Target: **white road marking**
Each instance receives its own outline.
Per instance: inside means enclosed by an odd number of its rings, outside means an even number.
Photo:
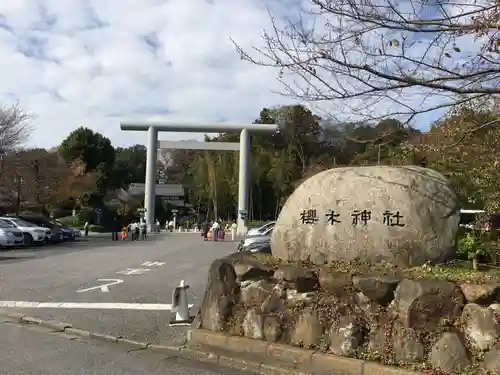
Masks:
[[[147,267],[159,267],[164,265],[165,263],[166,262],[149,261],[143,263],[140,265]]]
[[[172,304],[158,304],[136,303],[103,303],[81,302],[42,302],[20,301],[0,301],[0,308],[48,308],[71,309],[88,309],[111,310],[147,310],[151,311],[172,310]],[[189,308],[193,307],[194,305],[190,303]]]
[[[109,282],[108,283],[85,289],[78,290],[77,293],[85,292],[100,289],[102,293],[103,292],[109,292],[109,286],[116,285],[124,282],[123,281],[122,279],[98,279],[97,281],[105,282]]]
[[[128,269],[116,272],[117,274],[132,275],[141,275],[151,271],[150,269],[142,268],[134,269],[130,268],[126,268]]]

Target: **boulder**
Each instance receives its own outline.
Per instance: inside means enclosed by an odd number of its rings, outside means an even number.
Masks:
[[[290,265],[285,265],[277,268],[277,269],[274,273],[274,277],[281,282],[285,281],[293,284],[298,293],[305,293],[314,291],[319,289],[319,284],[318,279],[316,275],[313,271],[308,268]]]
[[[470,303],[463,308],[462,317],[463,330],[471,348],[477,351],[485,351],[490,349],[498,340],[500,336],[500,327],[496,320],[496,315],[494,311],[486,307],[482,307],[476,304]]]
[[[357,349],[363,344],[364,334],[364,327],[359,324],[356,320],[346,316],[341,316],[338,320],[332,324],[330,331],[329,349],[333,354],[342,356],[351,357],[355,355]]]
[[[453,322],[460,317],[464,301],[464,297],[459,287],[452,282],[435,280],[410,280],[406,279],[401,281],[396,289],[394,299],[390,307],[397,316],[402,324],[406,327],[418,328],[427,330],[431,330],[442,323]]]
[[[280,339],[282,332],[283,328],[281,323],[278,317],[276,316],[267,316],[264,321],[264,338],[268,341],[272,342],[276,342]]]
[[[419,265],[429,262],[444,262],[454,258],[459,220],[459,203],[446,178],[437,172],[429,169],[413,166],[372,166],[337,168],[321,172],[303,182],[288,199],[280,213],[272,235],[271,244],[274,256],[281,259],[294,261],[307,260],[317,264],[322,264],[327,261],[360,259],[375,262],[385,261],[402,266]]]
[[[294,325],[290,340],[291,344],[306,348],[314,348],[320,346],[323,333],[323,328],[318,315],[317,311],[312,308],[305,308],[300,313]]]
[[[392,331],[392,346],[394,353],[394,358],[396,361],[408,364],[422,362],[425,358],[425,350],[424,346],[413,329],[404,327],[396,323]]]
[[[260,263],[255,260],[249,259],[243,259],[234,263],[233,267],[234,267],[238,280],[242,281],[268,279],[273,275],[273,271],[269,269],[264,265]]]
[[[488,284],[462,283],[460,287],[465,297],[468,302],[483,305],[487,305],[493,302],[498,298],[500,290],[500,285],[492,283]]]
[[[318,279],[320,287],[324,291],[330,294],[338,296],[344,296],[353,292],[354,289],[352,281],[351,275],[347,273],[342,273],[331,269],[327,267],[321,267],[318,272]]]
[[[431,348],[428,359],[434,368],[452,372],[459,372],[465,369],[471,364],[467,354],[467,351],[459,337],[456,333],[443,333],[437,341]]]
[[[376,302],[381,305],[386,306],[393,300],[394,296],[394,292],[400,280],[397,280],[381,276],[377,276],[375,277],[354,277],[353,280],[354,286],[367,297],[372,301]]]
[[[249,338],[258,339],[264,339],[264,320],[262,315],[259,310],[255,308],[252,308],[247,311],[243,323],[243,328],[244,336]]]
[[[272,292],[273,286],[263,279],[258,281],[251,281],[244,284],[246,285],[241,285],[240,302],[248,306],[253,306],[260,305],[270,296]]]
[[[220,331],[224,330],[226,324],[231,315],[233,307],[238,299],[239,287],[234,269],[232,265],[224,259],[217,259],[211,265],[208,274],[208,282],[200,307],[193,323],[194,327],[215,331]]]
[[[496,374],[500,373],[500,342],[499,344],[495,344],[488,353],[486,353],[483,360],[482,367],[494,374]]]

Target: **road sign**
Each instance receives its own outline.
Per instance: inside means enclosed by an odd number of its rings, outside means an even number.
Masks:
[[[171,209],[172,213],[178,213],[179,210],[177,209],[172,209],[172,211]]]

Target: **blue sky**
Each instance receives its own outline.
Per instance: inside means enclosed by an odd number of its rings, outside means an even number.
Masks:
[[[302,0],[283,0],[279,2],[268,0],[17,0],[13,1],[0,1],[0,78],[0,101],[3,105],[18,102],[33,113],[34,131],[27,146],[50,147],[57,145],[72,130],[80,126],[87,126],[108,136],[114,144],[126,146],[147,141],[145,134],[122,132],[119,128],[120,120],[156,120],[211,123],[228,122],[252,122],[263,107],[291,103],[291,99],[272,93],[282,88],[276,80],[278,71],[254,66],[240,59],[229,38],[234,39],[246,49],[258,44],[263,30],[269,28],[270,22],[266,6],[271,5],[278,14],[285,9],[289,10]],[[191,134],[169,134],[160,135],[162,139],[176,140],[196,137]]]

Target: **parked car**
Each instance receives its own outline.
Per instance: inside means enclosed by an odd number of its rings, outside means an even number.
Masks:
[[[268,223],[260,227],[254,228],[249,229],[246,234],[246,236],[262,235],[263,234],[271,228],[275,228],[274,227],[276,223],[277,222],[273,221]]]
[[[46,240],[51,238],[52,233],[50,229],[41,227],[31,223],[25,221],[19,218],[15,217],[0,217],[0,222],[5,223],[12,228],[17,228],[23,232],[24,242],[25,245],[31,245],[33,242],[38,244],[46,242]]]
[[[21,230],[12,227],[8,224],[0,221],[0,247],[5,248],[13,248],[18,247],[24,244],[24,238],[23,233]]]
[[[256,242],[252,243],[245,247],[242,247],[240,251],[242,252],[259,253],[268,254],[272,254],[270,242],[270,240],[265,240],[267,241],[260,242]]]
[[[238,246],[238,251],[242,251],[241,249],[247,248],[248,247],[252,244],[257,243],[265,243],[266,241],[270,241],[272,233],[274,227],[271,227],[262,233],[258,235],[248,236],[248,235],[243,238],[240,242]]]
[[[74,240],[75,236],[74,231],[66,226],[54,220],[49,219],[44,217],[40,215],[20,215],[19,217],[23,220],[29,222],[38,226],[51,229],[52,233],[51,238],[47,240],[51,242],[60,242],[65,241]]]

